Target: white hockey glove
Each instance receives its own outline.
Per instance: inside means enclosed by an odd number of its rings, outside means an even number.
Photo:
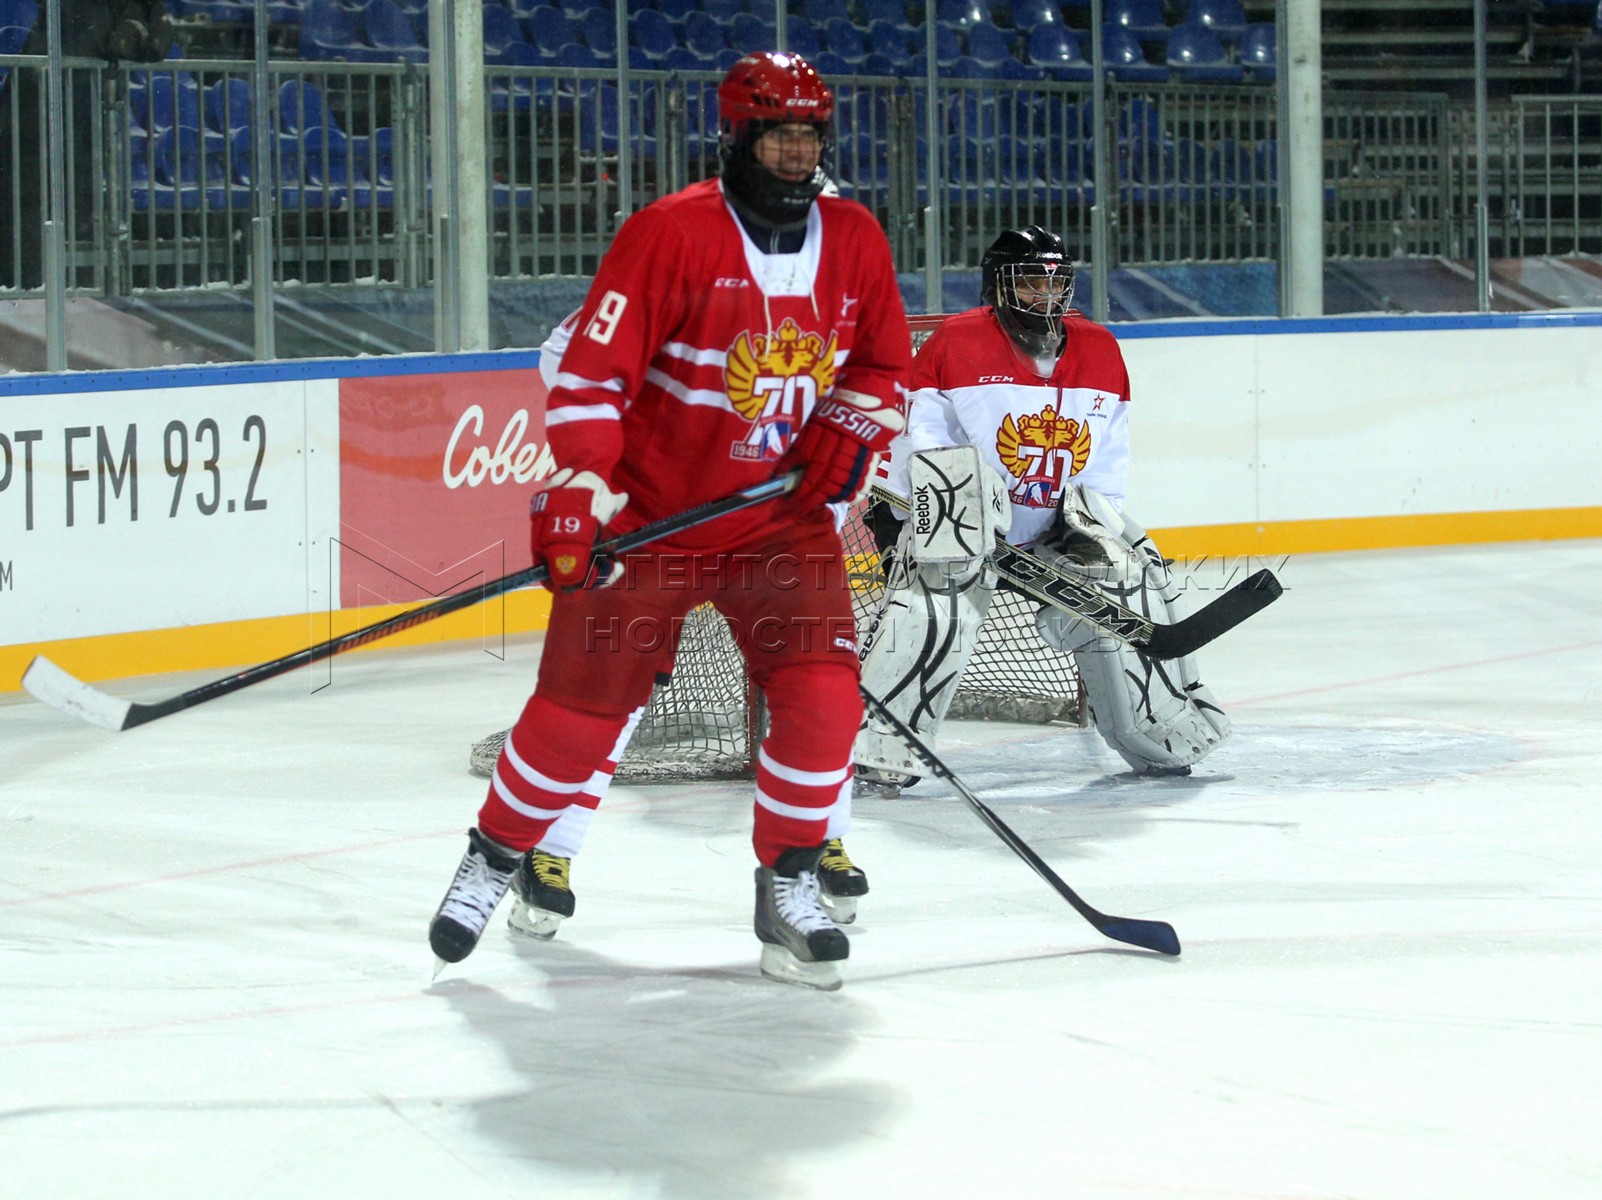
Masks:
[[[1082,680],[1093,719],[1104,740],[1137,772],[1181,775],[1230,736],[1231,724],[1207,688],[1199,680],[1194,656],[1167,662],[1154,659],[1099,632],[1091,622],[1048,606],[1037,613],[1036,627],[1045,642],[1073,655]],[[1098,584],[1109,596],[1161,624],[1178,620],[1178,589],[1155,545],[1136,522],[1124,518],[1119,543],[1139,572],[1124,582],[1109,581]],[[1109,562],[1122,556],[1109,553]]]

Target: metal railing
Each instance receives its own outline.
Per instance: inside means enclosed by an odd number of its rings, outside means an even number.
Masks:
[[[0,293],[36,291],[49,151],[66,161],[68,292],[109,295],[191,289],[244,290],[255,274],[251,221],[268,219],[274,284],[428,286],[434,272],[426,74],[413,65],[272,62],[267,97],[256,96],[252,63],[194,59],[132,68],[69,60],[64,87],[69,138],[46,138],[42,59],[0,57]],[[1086,84],[939,79],[932,123],[923,79],[837,77],[836,175],[842,192],[865,203],[885,225],[900,271],[922,270],[928,251],[925,212],[932,202],[942,211],[939,263],[974,268],[985,246],[1004,228],[1035,222],[1060,231],[1082,256],[1090,252],[1090,204],[1108,206],[1110,266],[1274,261],[1281,217],[1275,96],[1262,86],[1112,84],[1099,108]],[[716,171],[715,73],[633,71],[622,88],[615,70],[487,67],[485,107],[490,156],[488,272],[496,279],[589,275],[624,217],[619,178],[628,177],[631,209]],[[1472,246],[1473,116],[1439,95],[1332,94],[1325,99],[1325,242],[1330,259],[1462,255]],[[1602,254],[1602,98],[1516,98],[1493,108],[1490,162],[1495,253]],[[255,167],[254,129],[263,116],[271,125],[266,187]],[[1108,179],[1093,177],[1094,139],[1108,139]]]

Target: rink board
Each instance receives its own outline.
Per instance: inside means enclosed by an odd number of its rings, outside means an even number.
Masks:
[[[225,665],[268,659],[527,566],[526,507],[531,483],[547,466],[537,352],[511,352],[12,377],[0,381],[0,689],[12,689],[33,653],[45,652],[89,679]],[[1602,506],[1593,465],[1602,459],[1602,313],[1218,322],[1158,322],[1116,327],[1131,371],[1134,410],[1129,510],[1196,571],[1201,559],[1483,541],[1602,536]],[[491,655],[507,634],[541,626],[546,608],[541,595],[523,592],[390,641],[480,638]]]

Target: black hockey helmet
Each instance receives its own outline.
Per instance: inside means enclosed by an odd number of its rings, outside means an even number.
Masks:
[[[993,306],[1000,324],[1021,351],[1033,357],[1059,354],[1064,340],[1063,320],[1071,306],[1074,284],[1074,269],[1061,237],[1035,225],[1004,231],[985,252],[981,261],[981,301]]]
[[[780,228],[805,221],[812,203],[829,183],[825,168],[832,145],[833,93],[812,65],[798,55],[762,52],[745,55],[731,67],[717,92],[720,131],[719,148],[724,185],[739,202],[761,220]],[[820,161],[810,178],[797,182],[787,181],[758,164],[752,151],[757,140],[772,129],[793,123],[815,126],[821,141]]]

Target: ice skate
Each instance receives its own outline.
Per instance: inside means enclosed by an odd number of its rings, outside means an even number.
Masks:
[[[869,887],[866,875],[850,858],[840,838],[825,841],[817,872],[822,906],[836,923],[842,925],[853,923],[857,915],[859,898],[867,894]]]
[[[570,858],[554,856],[535,847],[520,859],[514,878],[515,903],[508,919],[509,926],[518,933],[541,940],[551,940],[562,920],[573,915],[577,903],[569,882]]]
[[[843,982],[835,963],[848,957],[850,948],[847,937],[831,920],[821,905],[817,869],[824,847],[792,848],[784,852],[774,866],[756,869],[755,933],[763,944],[760,970],[768,978],[824,990],[837,990]]]
[[[468,831],[469,846],[429,927],[429,942],[437,958],[435,976],[446,965],[460,962],[472,952],[499,902],[509,887],[518,864],[517,855],[487,838],[475,828]]]

